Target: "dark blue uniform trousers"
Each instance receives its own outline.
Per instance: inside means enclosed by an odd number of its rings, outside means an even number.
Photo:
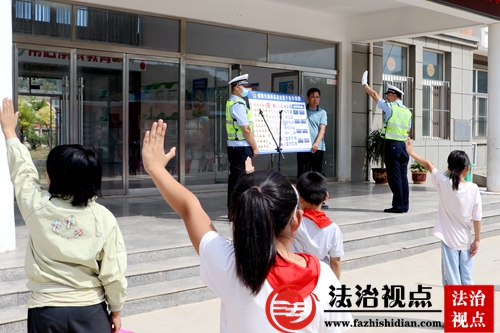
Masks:
[[[408,153],[406,152],[405,141],[395,141],[386,139],[385,152],[385,161],[389,186],[393,194],[392,207],[406,213],[409,209],[409,190],[407,172],[409,157]]]
[[[245,169],[245,162],[248,157],[253,157],[253,151],[251,147],[247,146],[241,147],[227,147],[229,167],[228,188],[227,202],[227,206],[229,209],[230,202],[230,198],[233,191],[241,177],[242,177],[246,174]]]

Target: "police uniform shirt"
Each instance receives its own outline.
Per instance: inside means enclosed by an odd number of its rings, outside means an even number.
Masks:
[[[387,101],[383,99],[379,99],[377,106],[384,112],[386,122],[392,115],[392,109],[391,102]],[[398,99],[393,102],[397,104],[397,105],[403,108],[407,108],[405,107],[400,99]],[[410,127],[412,126],[411,119],[410,120]]]
[[[232,100],[244,103],[234,103],[230,109],[231,117],[236,120],[238,126],[246,126],[250,125],[247,115],[246,103],[244,99],[236,95],[232,94],[230,98]],[[251,146],[246,140],[227,140],[227,146],[232,147]]]

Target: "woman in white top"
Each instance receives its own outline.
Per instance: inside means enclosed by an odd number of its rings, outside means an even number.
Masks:
[[[433,231],[433,235],[441,239],[442,257],[441,264],[443,285],[466,285],[473,284],[472,271],[472,259],[477,253],[479,249],[482,213],[482,203],[478,186],[471,182],[466,182],[465,178],[470,170],[470,161],[465,151],[455,150],[450,153],[448,159],[448,168],[450,176],[445,176],[434,167],[431,162],[415,153],[411,140],[407,138],[406,149],[409,155],[431,172],[432,181],[438,191],[439,201],[437,219]],[[474,232],[474,240],[472,240],[471,219],[473,220]]]
[[[233,223],[233,243],[219,235],[197,198],[179,183],[165,170],[165,166],[175,155],[174,147],[165,156],[164,149],[165,125],[160,119],[145,136],[142,154],[145,168],[166,200],[184,221],[191,241],[200,256],[201,278],[221,300],[220,332],[227,332],[342,332],[349,328],[352,318],[349,312],[332,312],[337,310],[330,294],[334,288],[340,288],[340,283],[328,266],[311,255],[293,253],[289,248],[302,217],[302,212],[298,207],[298,196],[296,190],[285,177],[274,171],[258,171],[245,176],[237,185],[231,197],[229,218]],[[344,321],[345,327],[334,327],[330,321]]]

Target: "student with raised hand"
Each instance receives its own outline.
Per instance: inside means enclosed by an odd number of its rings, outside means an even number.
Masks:
[[[472,270],[473,258],[477,253],[479,249],[482,213],[482,202],[478,186],[475,183],[464,181],[470,169],[470,161],[465,151],[455,150],[450,153],[447,160],[450,177],[443,175],[431,162],[417,154],[414,150],[412,142],[408,137],[406,144],[406,150],[410,156],[425,167],[431,174],[431,179],[438,192],[439,200],[437,219],[432,234],[441,240],[441,253],[442,279],[443,285],[468,285],[473,284]],[[472,239],[472,227],[471,220],[473,221],[474,239]]]
[[[29,232],[29,238],[25,259],[25,272],[28,279],[27,286],[30,291],[28,302],[28,333],[99,333],[120,332],[121,318],[120,312],[125,301],[127,282],[124,275],[126,267],[126,253],[122,235],[115,218],[106,208],[95,202],[96,197],[101,197],[101,166],[97,152],[79,145],[60,145],[51,150],[47,158],[47,189],[40,184],[39,176],[26,146],[19,141],[15,130],[19,113],[14,111],[12,100],[5,98],[0,112],[0,124],[6,140],[9,168],[18,206]]]
[[[297,332],[344,332],[348,327],[326,327],[325,320],[353,321],[350,313],[340,312],[325,313],[324,310],[331,310],[330,285],[340,289],[340,284],[330,268],[312,255],[293,253],[290,247],[295,233],[301,222],[302,212],[298,206],[298,194],[289,181],[282,175],[272,170],[251,172],[242,178],[232,193],[228,219],[233,223],[233,243],[217,233],[210,219],[201,206],[199,200],[168,173],[164,166],[175,156],[175,148],[164,154],[164,141],[166,125],[160,119],[145,135],[142,154],[145,168],[166,201],[183,219],[192,244],[200,256],[201,279],[221,300],[220,331],[244,333],[265,332],[276,332],[280,330],[273,318],[273,310],[270,306],[278,292],[287,291],[287,295],[294,294],[290,301],[291,307],[282,306],[282,310],[288,312],[289,325]],[[305,306],[302,311],[294,312],[301,305]]]

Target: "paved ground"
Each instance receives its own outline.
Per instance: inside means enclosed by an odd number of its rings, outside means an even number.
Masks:
[[[408,293],[417,289],[419,285],[432,288],[432,309],[443,310],[443,289],[441,281],[440,260],[440,250],[434,250],[425,253],[390,262],[344,272],[340,281],[352,289],[357,285],[364,287],[369,284],[381,291],[384,285],[403,285]],[[204,302],[141,314],[123,318],[123,328],[137,333],[158,332],[180,333],[199,332],[214,333],[219,332],[219,314],[220,300],[216,299]],[[389,206],[391,195],[388,187],[364,183],[350,184],[337,183],[329,185],[330,199],[328,203],[330,207],[326,213],[339,223],[349,221],[369,219],[387,216],[381,211]],[[500,235],[482,240],[480,251],[475,260],[474,267],[475,284],[495,284],[496,322],[496,331],[500,331]],[[411,185],[410,206],[409,214],[426,211],[435,211],[437,207],[437,194],[432,186],[418,185]],[[443,313],[384,313],[380,315],[372,313],[368,314],[358,313],[354,317],[360,320],[406,319],[415,321],[419,324],[429,321],[443,322]],[[218,200],[222,199],[220,194],[216,195],[212,194],[199,194],[200,200],[214,220],[224,214],[224,210],[219,208]],[[411,328],[366,328],[352,328],[349,332],[402,332],[407,333],[431,331],[443,331],[441,327]],[[486,194],[482,196],[484,203],[500,202],[500,196]]]
[[[428,252],[394,261],[345,272],[342,273],[341,282],[354,289],[357,284],[363,287],[369,284],[381,291],[383,285],[404,285],[407,293],[414,291],[421,285],[432,288],[431,292],[432,310],[443,310],[443,289],[441,281],[440,262],[440,250],[434,250]],[[181,306],[123,318],[123,328],[138,333],[148,333],[152,332],[161,333],[193,333],[197,332],[212,333],[219,333],[219,314],[220,300],[216,299],[199,303]],[[495,332],[500,332],[500,235],[482,240],[480,250],[474,262],[474,276],[476,284],[495,284]],[[433,321],[443,322],[443,313],[389,313],[377,314],[371,313],[369,314],[355,314],[354,318],[361,320],[395,320],[399,318],[414,321],[418,324]],[[439,327],[407,328],[374,328],[361,327],[349,329],[349,332],[355,333],[386,332],[402,333],[433,332],[444,331]],[[354,304],[356,298],[351,300]]]
[[[159,195],[144,196],[108,197],[98,201],[110,209],[118,219],[124,236],[128,252],[140,251],[159,244],[189,242],[182,222],[177,215],[164,201]],[[381,291],[384,285],[404,285],[408,294],[419,285],[432,287],[432,309],[443,310],[443,289],[441,284],[440,257],[439,249],[429,252],[386,263],[343,272],[341,282],[353,290],[357,284],[363,287],[369,284]],[[219,322],[219,300],[212,300],[123,318],[123,328],[138,333],[161,333],[218,332]],[[330,194],[328,214],[338,224],[354,221],[363,221],[386,217],[391,214],[383,213],[383,208],[389,208],[392,195],[388,186],[365,183],[332,183],[328,185]],[[477,284],[495,284],[496,312],[496,331],[500,331],[500,235],[482,240],[480,251],[475,260],[474,275]],[[226,214],[225,205],[225,192],[199,191],[197,195],[208,214],[214,221],[218,230],[224,234],[230,233],[230,225],[222,218]],[[410,187],[410,211],[406,216],[410,217],[419,213],[437,211],[437,193],[431,185],[412,185]],[[16,251],[3,255],[0,266],[23,260],[27,237],[26,226],[16,210],[16,228],[18,247]],[[408,314],[386,313],[379,315],[356,313],[355,318],[376,320],[403,318],[420,321],[443,321],[443,313],[420,313]],[[434,328],[413,329],[409,328],[353,328],[349,332],[403,332],[407,333],[442,330]],[[500,202],[500,195],[482,195],[483,204]]]

